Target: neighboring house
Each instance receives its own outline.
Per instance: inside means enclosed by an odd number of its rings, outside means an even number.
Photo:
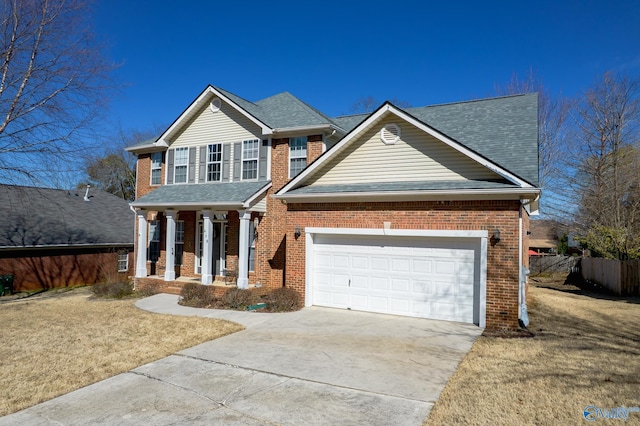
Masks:
[[[14,275],[14,291],[44,289],[97,283],[106,279],[127,278],[133,255],[134,227],[134,214],[126,201],[106,192],[92,188],[72,191],[0,184],[0,275]]]
[[[185,277],[203,284],[223,284],[226,277],[237,276],[237,287],[295,288],[305,304],[474,323],[482,327],[518,327],[519,300],[525,300],[526,278],[522,265],[527,265],[529,215],[537,213],[538,195],[537,95],[529,94],[402,110],[387,102],[370,114],[330,118],[286,92],[253,103],[219,88],[208,86],[159,138],[127,149],[137,155],[137,198],[131,205],[137,210],[136,285],[162,281],[167,288],[179,288]]]
[[[529,247],[529,254],[535,256],[556,255],[559,239],[559,223],[552,220],[531,220],[529,227],[530,232]]]

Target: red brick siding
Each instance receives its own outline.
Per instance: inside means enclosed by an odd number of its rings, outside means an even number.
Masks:
[[[319,157],[323,152],[323,139],[322,135],[314,135],[308,137],[307,150],[307,164],[309,165]]]
[[[67,287],[93,284],[108,281],[126,281],[131,272],[135,269],[133,254],[129,253],[129,272],[117,272],[118,256],[117,249],[87,249],[45,250],[35,250],[15,252],[5,252],[0,260],[0,275],[9,274],[14,276],[13,291],[23,291]],[[127,247],[122,249],[131,250]]]

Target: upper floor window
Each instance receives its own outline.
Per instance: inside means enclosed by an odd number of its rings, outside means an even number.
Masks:
[[[289,177],[292,178],[298,174],[306,167],[307,163],[307,137],[297,137],[289,139],[289,156],[290,160],[289,171]]]
[[[162,152],[155,152],[151,154],[151,185],[161,185],[161,178],[162,156]]]
[[[247,140],[243,141],[242,148],[242,179],[245,180],[257,179],[258,175],[258,164],[260,141],[257,139],[253,140]]]
[[[222,173],[221,174],[222,166],[222,144],[209,144],[207,150],[207,182],[221,181]]]
[[[176,148],[175,151],[174,181],[174,183],[187,183],[188,167],[188,163],[189,151],[187,147],[183,147],[181,148]]]

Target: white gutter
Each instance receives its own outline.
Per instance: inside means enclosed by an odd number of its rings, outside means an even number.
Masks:
[[[517,188],[513,189],[454,190],[394,191],[351,192],[342,192],[334,193],[330,192],[318,193],[293,194],[289,193],[271,195],[275,198],[294,202],[301,201],[316,202],[320,200],[369,199],[380,199],[384,201],[392,201],[400,199],[409,200],[423,200],[431,198],[436,199],[446,197],[449,199],[469,199],[469,197],[484,196],[490,196],[494,199],[534,199],[539,193],[541,189],[535,188]]]
[[[275,136],[283,134],[289,134],[296,133],[307,134],[310,132],[319,131],[323,133],[332,134],[337,132],[343,135],[347,132],[339,127],[332,124],[321,124],[323,125],[305,126],[287,127],[281,128],[277,128],[273,129],[273,135]]]

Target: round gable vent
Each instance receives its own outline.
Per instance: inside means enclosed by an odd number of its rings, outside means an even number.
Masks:
[[[217,112],[220,110],[221,106],[221,102],[220,98],[217,98],[217,97],[213,99],[210,104],[210,108],[212,112]]]
[[[381,131],[380,135],[381,139],[385,144],[390,145],[395,144],[400,138],[401,132],[399,126],[393,123],[391,123],[384,126]]]

